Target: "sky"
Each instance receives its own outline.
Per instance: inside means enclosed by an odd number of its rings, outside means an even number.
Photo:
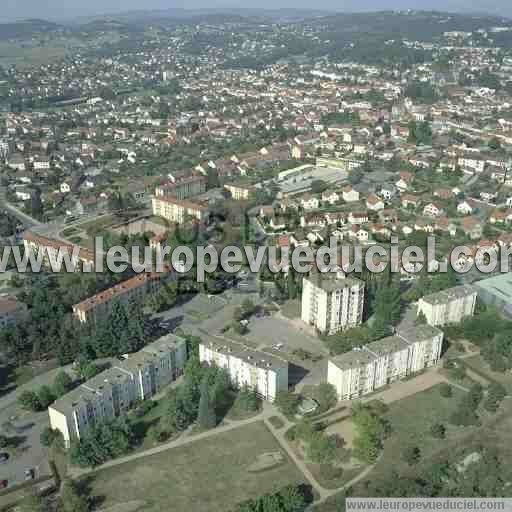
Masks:
[[[140,9],[193,8],[242,7],[275,8],[306,8],[324,9],[340,11],[367,11],[389,9],[431,9],[456,12],[485,12],[512,17],[512,2],[507,0],[351,0],[300,0],[147,0],[1,0],[0,23],[25,18],[63,19],[81,16],[108,14]]]

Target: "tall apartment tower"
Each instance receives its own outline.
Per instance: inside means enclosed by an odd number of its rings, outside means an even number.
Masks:
[[[303,280],[302,305],[302,312],[301,317],[304,322],[317,328],[322,334],[333,334],[341,330],[354,327],[362,323],[364,304],[364,283],[358,279],[347,278],[339,272],[336,276],[317,274]]]

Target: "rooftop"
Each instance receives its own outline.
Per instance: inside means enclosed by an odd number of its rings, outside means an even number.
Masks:
[[[460,298],[466,297],[476,293],[476,289],[470,285],[462,285],[425,296],[421,300],[433,305],[442,304],[446,304],[451,301]]]
[[[272,369],[287,368],[288,366],[288,361],[272,354],[262,351],[252,349],[240,343],[230,341],[210,336],[202,336],[202,340],[201,344],[205,346],[213,349],[217,352],[239,358],[244,360],[256,367]]]
[[[355,278],[341,278],[332,275],[328,275],[318,274],[316,279],[313,277],[308,279],[311,283],[320,288],[328,292],[330,292],[347,288],[351,288],[355,286],[364,286],[363,282]]]
[[[512,303],[512,272],[501,274],[474,283],[475,286],[491,294],[508,303]]]

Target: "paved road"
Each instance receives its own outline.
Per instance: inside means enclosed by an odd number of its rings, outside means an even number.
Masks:
[[[21,222],[28,228],[41,225],[42,223],[23,212],[18,208],[13,205],[6,200],[5,193],[5,188],[0,188],[0,208],[8,211],[12,216],[16,218]]]

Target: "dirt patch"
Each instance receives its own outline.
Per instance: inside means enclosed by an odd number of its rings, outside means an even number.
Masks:
[[[354,440],[356,436],[356,432],[355,427],[351,419],[346,419],[346,420],[336,423],[326,428],[326,433],[330,435],[336,434],[343,438],[345,442],[344,448],[349,449],[353,449]]]

